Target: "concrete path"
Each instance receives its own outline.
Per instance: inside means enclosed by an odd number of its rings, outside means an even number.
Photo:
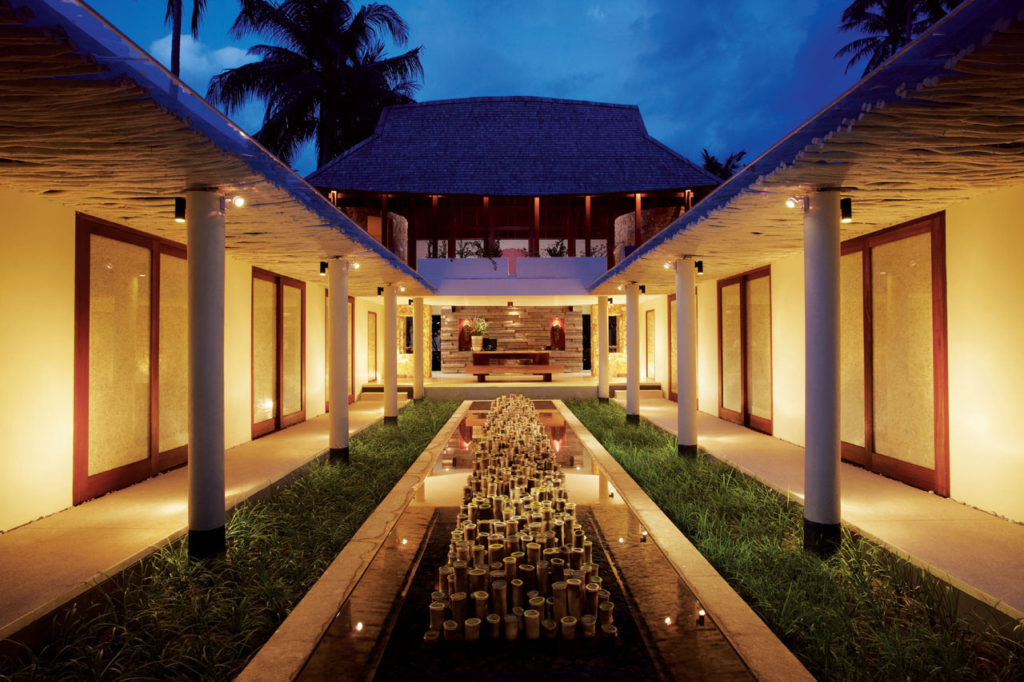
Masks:
[[[1018,620],[1024,617],[1024,526],[909,486],[846,463],[841,465],[842,515],[847,526],[876,541],[947,581],[962,591]],[[799,501],[803,500],[804,448],[699,412],[698,423],[698,443],[708,452]],[[676,403],[663,399],[641,400],[640,415],[672,434],[677,434]]]
[[[151,552],[187,532],[187,504],[188,470],[186,466],[17,528],[0,535],[0,641]],[[327,414],[227,450],[225,460],[226,502],[229,509],[318,457],[327,449],[329,424]],[[383,417],[383,401],[358,401],[350,405],[350,434],[358,433]]]

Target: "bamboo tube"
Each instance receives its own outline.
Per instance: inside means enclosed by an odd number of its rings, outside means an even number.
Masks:
[[[481,569],[485,567],[486,561],[486,547],[478,544],[472,547],[473,561],[474,568]]]
[[[480,618],[473,617],[465,620],[464,625],[464,637],[466,642],[473,642],[478,641],[480,636],[481,620]]]
[[[541,621],[541,629],[545,639],[552,639],[557,637],[558,633],[558,623],[552,619],[545,619]]]
[[[516,559],[511,556],[507,556],[503,559],[504,573],[505,580],[510,581],[516,578]]]
[[[575,632],[577,623],[577,619],[572,616],[566,616],[560,619],[561,633],[562,638],[566,640],[571,640],[575,638]]]
[[[596,617],[598,611],[599,599],[599,586],[593,583],[591,583],[586,585],[584,589],[585,613]]]
[[[603,624],[600,629],[602,638],[609,640],[614,640],[618,638],[618,631],[616,626],[612,624]]]
[[[542,548],[540,544],[536,542],[529,542],[526,546],[527,561],[531,564],[536,565],[536,563],[540,561]]]
[[[430,604],[429,609],[429,629],[440,631],[446,618],[447,608],[445,602],[435,601]]]
[[[441,636],[439,630],[434,630],[430,629],[432,630],[428,630],[424,633],[423,640],[424,644],[429,645],[435,644],[440,641]]]
[[[492,606],[493,612],[502,617],[507,614],[507,583],[504,579],[496,580],[491,583],[491,588]]]
[[[592,615],[585,615],[580,619],[580,623],[583,637],[588,639],[596,637],[596,618]]]
[[[570,565],[574,570],[580,570],[582,566],[584,557],[584,551],[582,547],[572,547],[569,555]]]
[[[565,581],[567,586],[566,592],[567,606],[567,613],[572,616],[578,619],[582,614],[582,582],[577,578],[571,578]]]
[[[444,565],[438,568],[438,577],[436,587],[437,591],[449,592],[448,583],[448,575],[452,574],[455,570],[450,566]]]
[[[525,611],[523,615],[524,617],[525,635],[527,639],[532,640],[540,639],[540,620],[541,613],[533,608]]]
[[[549,563],[543,559],[536,564],[536,583],[538,591],[542,594],[547,594],[549,591],[550,582],[549,577]]]
[[[471,546],[466,542],[461,542],[456,545],[456,561],[467,564],[471,561]]]
[[[599,603],[603,603],[610,600],[610,592],[604,588],[599,591]]]
[[[513,607],[523,606],[524,585],[522,580],[518,578],[514,578],[508,582],[511,588],[511,602]]]
[[[459,624],[453,620],[445,620],[443,623],[443,632],[445,641],[452,641],[457,639]]]
[[[455,588],[454,592],[460,592],[464,593],[469,590],[468,575],[468,564],[464,561],[456,561],[453,565],[455,580]]]
[[[529,599],[527,604],[528,610],[534,610],[538,612],[541,618],[545,617],[546,613],[546,599],[540,595]]]
[[[614,612],[614,605],[611,601],[600,602],[598,609],[598,614],[599,620],[602,625],[612,623],[614,620],[613,610]]]
[[[517,551],[510,554],[516,561],[516,565],[518,566],[526,562],[525,556],[526,558],[525,552],[521,551]]]
[[[518,569],[518,573],[523,582],[525,590],[529,591],[536,588],[536,577],[535,566],[528,564],[521,564]]]
[[[485,591],[482,590],[473,592],[471,596],[474,603],[474,611],[475,617],[483,620],[490,611],[489,606],[489,594]]]
[[[583,544],[584,554],[584,559],[585,563],[593,563],[593,542],[589,540],[585,540]]]
[[[486,616],[486,621],[488,628],[489,637],[494,640],[497,640],[501,638],[501,628],[502,618],[494,612]]]
[[[519,625],[519,619],[513,614],[507,614],[504,618],[504,627],[505,639],[509,641],[514,641],[518,639]]]
[[[467,596],[466,592],[457,592],[452,594],[451,599],[451,606],[452,620],[453,618],[460,626],[467,617]]]
[[[474,592],[481,590],[486,589],[487,585],[487,572],[479,568],[469,569],[467,573],[469,584],[469,591]]]
[[[448,597],[447,593],[440,591],[434,591],[431,595],[431,602],[443,601],[447,600]]]
[[[561,619],[567,615],[567,584],[561,580],[552,584],[553,615],[556,621],[561,621]]]
[[[488,546],[488,563],[493,564],[501,562],[504,557],[504,544],[495,543],[491,537],[492,542]]]

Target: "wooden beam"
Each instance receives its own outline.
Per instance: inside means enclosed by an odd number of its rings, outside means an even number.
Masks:
[[[591,202],[592,198],[590,195],[585,195],[585,257],[591,257],[592,253],[591,237],[592,235],[592,206]]]
[[[573,198],[567,198],[568,204],[566,214],[566,237],[568,249],[567,253],[569,257],[576,257],[576,227],[575,223],[576,217],[574,210]]]
[[[540,196],[533,196],[533,229],[529,246],[529,255],[532,257],[539,257],[540,225]]]
[[[634,239],[633,246],[638,247],[642,242],[642,194],[638,192],[635,195],[634,224]]]
[[[386,193],[382,193],[381,196],[381,211],[380,215],[381,221],[381,242],[387,250],[391,250],[391,238],[387,213],[388,215],[388,197]]]
[[[418,227],[417,215],[415,210],[416,198],[412,197],[408,198],[407,225],[407,263],[411,269],[416,270],[417,268]]]
[[[486,228],[485,246],[489,254],[494,242],[494,224],[488,196],[483,196],[483,206],[484,220]]]

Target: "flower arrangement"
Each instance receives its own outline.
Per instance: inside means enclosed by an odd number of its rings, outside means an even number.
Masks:
[[[485,319],[481,318],[474,318],[471,323],[470,328],[470,332],[472,336],[479,336],[484,334],[490,324]]]

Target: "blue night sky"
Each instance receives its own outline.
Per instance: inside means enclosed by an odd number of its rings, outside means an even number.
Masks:
[[[857,36],[837,32],[841,12],[850,0],[644,0],[612,2],[597,0],[394,0],[390,3],[410,25],[410,46],[423,45],[424,82],[416,98],[420,101],[477,96],[530,95],[639,105],[650,134],[698,163],[703,147],[720,158],[744,148],[750,161],[857,82],[860,64],[844,75],[844,61],[832,59],[836,49]],[[245,50],[256,40],[234,41],[227,33],[238,11],[237,0],[209,0],[198,42],[183,36],[182,77],[192,87],[204,95],[211,75],[249,60]],[[164,22],[165,0],[92,0],[89,5],[163,64],[169,64],[170,30]],[[263,106],[256,102],[231,117],[249,133],[257,131],[262,118]],[[315,158],[310,148],[296,158],[296,169],[302,176],[314,170]],[[192,2],[184,0],[187,25]]]

